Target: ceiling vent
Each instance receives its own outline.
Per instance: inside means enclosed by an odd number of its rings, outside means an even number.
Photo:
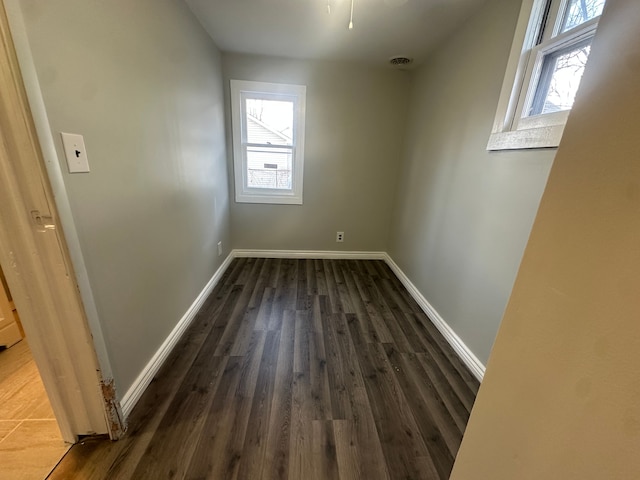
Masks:
[[[408,57],[402,56],[397,56],[389,59],[389,62],[392,66],[400,68],[403,67],[407,67],[413,63],[413,59]]]

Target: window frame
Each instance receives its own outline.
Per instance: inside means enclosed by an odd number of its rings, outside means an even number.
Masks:
[[[230,79],[234,170],[235,202],[240,203],[284,204],[299,205],[303,204],[304,148],[306,101],[306,86],[302,85],[283,84]],[[247,139],[246,110],[244,99],[253,98],[267,100],[293,101],[293,122],[292,145],[277,145],[249,143]],[[292,156],[292,182],[291,189],[262,188],[248,186],[247,171],[247,148],[261,148],[290,149]]]
[[[560,34],[566,8],[571,0],[523,0],[504,78],[494,122],[486,150],[528,149],[535,148],[553,148],[559,145],[570,110],[561,111],[522,117],[522,111],[530,105],[536,93],[541,68],[546,56],[561,49],[593,38],[601,15],[569,30]]]

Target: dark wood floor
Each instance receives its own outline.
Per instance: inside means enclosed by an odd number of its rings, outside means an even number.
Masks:
[[[448,479],[479,385],[383,261],[340,260],[236,259],[133,411],[127,436],[118,442],[91,438],[73,447],[49,478],[54,479],[289,479],[299,480],[352,479]]]

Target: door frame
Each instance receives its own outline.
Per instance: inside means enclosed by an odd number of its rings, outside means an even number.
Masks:
[[[108,433],[113,440],[122,436],[125,425],[115,390],[111,367],[91,290],[58,159],[31,53],[18,0],[3,0],[0,4],[0,206],[0,262],[17,308],[32,351],[64,440],[73,444],[80,435]]]

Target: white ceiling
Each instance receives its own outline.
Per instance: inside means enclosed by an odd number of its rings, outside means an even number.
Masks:
[[[374,64],[386,64],[391,56],[412,56],[418,63],[423,60],[439,41],[481,7],[485,0],[354,0],[353,30],[348,29],[351,0],[329,0],[332,12],[327,14],[327,0],[185,0],[220,49],[226,51],[309,59],[345,60]]]

